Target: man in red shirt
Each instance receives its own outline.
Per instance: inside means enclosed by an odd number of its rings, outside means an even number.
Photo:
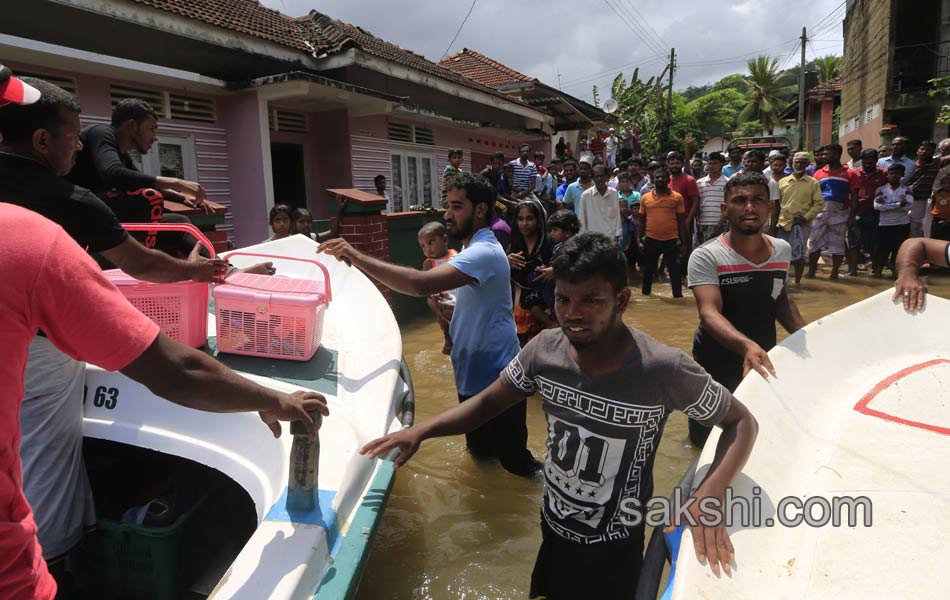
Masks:
[[[683,197],[686,214],[685,222],[686,230],[686,236],[683,242],[683,249],[681,257],[681,273],[685,273],[688,259],[691,252],[694,233],[694,224],[700,204],[699,190],[695,178],[684,171],[685,162],[682,154],[677,151],[672,151],[667,154],[667,167],[670,173],[670,179],[669,188]]]
[[[860,155],[860,169],[854,170],[858,175],[860,186],[858,193],[858,203],[855,213],[855,219],[860,232],[860,250],[853,254],[873,255],[877,242],[877,234],[879,218],[879,212],[874,209],[873,202],[877,189],[887,183],[887,172],[882,168],[877,166],[879,155],[876,149],[871,148],[862,151]],[[851,150],[850,141],[847,149]]]
[[[837,281],[846,250],[845,243],[849,228],[855,225],[855,213],[858,201],[858,191],[860,186],[859,175],[840,162],[843,151],[841,144],[830,144],[825,146],[821,155],[826,164],[815,172],[814,178],[819,182],[824,202],[823,208],[813,221],[809,241],[809,269],[805,277],[814,278],[821,252],[825,251],[832,255],[832,271],[830,279]]]
[[[596,161],[604,162],[604,158],[605,144],[599,131],[597,131],[590,137],[589,146],[589,150],[593,155]]]
[[[20,441],[19,407],[24,395],[24,372],[30,343],[40,327],[56,347],[78,360],[89,361],[109,370],[117,370],[148,387],[153,393],[181,405],[209,412],[257,411],[276,436],[280,434],[279,420],[304,422],[313,436],[314,424],[308,413],[315,411],[328,415],[325,398],[314,392],[298,392],[291,395],[264,388],[240,376],[202,352],[179,343],[160,333],[157,325],[133,307],[105,277],[93,260],[57,225],[30,210],[0,202],[0,219],[7,231],[0,239],[0,306],[0,345],[4,350],[4,360],[0,361],[0,598],[7,600],[50,600],[56,596],[56,584],[48,572],[36,534],[36,525],[24,493],[19,449]]]

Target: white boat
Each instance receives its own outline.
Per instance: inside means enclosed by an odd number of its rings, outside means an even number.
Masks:
[[[221,478],[223,485],[215,488],[215,504],[199,518],[220,523],[218,532],[199,528],[198,538],[178,544],[202,544],[208,551],[189,557],[188,580],[179,582],[200,596],[227,599],[347,598],[354,594],[393,481],[392,462],[369,460],[356,453],[363,443],[401,427],[412,415],[411,381],[401,359],[402,343],[399,329],[385,298],[361,272],[315,252],[316,243],[300,235],[240,250],[286,257],[316,259],[329,269],[333,298],[326,313],[322,347],[309,362],[297,362],[223,354],[217,358],[261,385],[290,392],[300,389],[316,390],[327,396],[330,413],[320,428],[319,506],[310,512],[290,511],[285,508],[292,437],[285,422],[282,438],[276,440],[255,414],[212,414],[181,407],[161,399],[128,378],[90,366],[87,371],[84,433],[96,456],[86,458],[92,472],[105,456],[127,452],[142,456],[134,447],[177,458],[209,483]],[[175,574],[158,572],[159,556],[132,557],[140,564],[127,564],[128,553],[143,550],[123,544],[102,560],[124,562],[118,569],[141,569],[137,577],[172,578]],[[154,584],[98,582],[99,593],[141,598]],[[277,274],[300,278],[323,277],[316,265],[276,259]],[[237,255],[231,262],[240,268],[262,259]],[[128,473],[111,473],[112,489]],[[215,337],[213,313],[209,319],[209,340]],[[97,504],[104,503],[102,489],[96,491]],[[220,534],[221,540],[199,539]],[[109,475],[92,481],[108,481]]]
[[[735,496],[760,499],[763,522],[758,526],[733,525],[729,531],[735,550],[734,574],[717,576],[695,559],[690,532],[682,535],[672,591],[673,600],[824,598],[845,599],[889,598],[944,599],[950,594],[950,572],[945,566],[950,538],[950,420],[950,301],[929,295],[925,311],[910,315],[892,301],[892,289],[820,319],[786,339],[769,353],[778,377],[768,381],[751,372],[735,392],[754,414],[761,428],[751,458],[734,484]],[[776,513],[783,498],[796,498],[802,502],[814,498],[867,498],[871,504],[871,526],[865,526],[864,512],[858,508],[856,523],[849,524],[844,510],[842,527],[781,526]],[[695,486],[711,464],[720,433],[715,428],[698,462]],[[803,513],[793,499],[783,513],[791,519]],[[824,519],[822,505],[813,500],[812,515]],[[776,519],[772,527],[765,526],[767,518]]]

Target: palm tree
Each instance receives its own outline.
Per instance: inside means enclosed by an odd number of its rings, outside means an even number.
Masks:
[[[747,92],[748,103],[738,117],[738,122],[757,121],[772,135],[778,122],[778,113],[785,104],[788,97],[797,91],[797,86],[788,84],[785,74],[779,70],[779,59],[762,55],[748,60]]]
[[[824,83],[840,75],[840,71],[842,58],[832,55],[828,55],[823,57],[815,59],[813,63],[818,73],[819,83]]]

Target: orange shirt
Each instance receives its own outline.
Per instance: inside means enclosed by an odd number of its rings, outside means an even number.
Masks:
[[[950,192],[946,192],[942,190],[937,190],[933,196],[933,204],[932,213],[934,217],[944,220],[950,220]]]
[[[657,196],[654,191],[649,191],[641,200],[639,215],[646,215],[646,228],[645,235],[652,239],[659,241],[667,241],[679,238],[678,216],[686,213],[683,195],[673,191],[668,195]]]

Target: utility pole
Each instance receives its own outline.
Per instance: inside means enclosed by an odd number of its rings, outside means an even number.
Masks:
[[[561,75],[559,71],[559,67],[556,67],[557,73],[558,85],[558,89],[561,90],[562,90],[561,83]]]
[[[667,116],[664,129],[663,142],[660,149],[660,152],[666,152],[665,147],[668,145],[670,136],[672,121],[672,102],[673,82],[675,67],[675,48],[671,48],[669,67],[669,83],[667,105]]]
[[[805,112],[806,108],[805,99],[806,92],[805,87],[806,44],[807,40],[807,34],[806,27],[803,27],[801,38],[801,59],[799,81],[798,120],[797,126],[798,132],[798,142],[797,146],[803,150],[805,149],[805,131],[804,127],[805,121]]]

